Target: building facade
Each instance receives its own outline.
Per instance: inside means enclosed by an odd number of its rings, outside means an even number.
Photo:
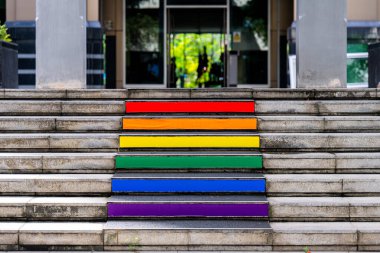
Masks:
[[[101,0],[87,0],[88,40],[87,82],[89,86],[113,88],[148,88],[181,87],[185,88],[210,87],[287,87],[289,83],[288,66],[288,56],[294,52],[294,35],[296,11],[296,0],[115,0],[111,1]],[[20,81],[22,85],[34,86],[33,66],[33,40],[35,40],[34,22],[36,17],[35,10],[35,0],[8,0],[0,2],[0,21],[6,20],[14,39],[20,46]],[[349,40],[348,53],[365,52],[367,43],[379,40],[380,0],[348,0]],[[365,59],[348,60],[348,75],[356,76],[359,80],[351,80],[358,84],[366,79],[365,69],[367,64]]]

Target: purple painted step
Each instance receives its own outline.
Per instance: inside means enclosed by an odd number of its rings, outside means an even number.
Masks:
[[[269,208],[268,203],[264,197],[240,196],[221,196],[217,197],[203,196],[156,196],[152,197],[148,196],[137,196],[133,197],[123,196],[111,198],[108,204],[108,216],[113,218],[134,217],[254,217],[261,218],[268,217],[269,213]]]

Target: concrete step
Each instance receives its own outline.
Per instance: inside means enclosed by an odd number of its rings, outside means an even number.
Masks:
[[[116,132],[121,130],[121,117],[109,116],[101,116],[103,117],[95,116],[75,116],[70,117],[60,116],[51,117],[45,116],[16,116],[10,117],[2,116],[0,119],[0,131],[5,132]]]
[[[296,196],[364,196],[366,197],[371,196],[380,196],[380,174],[371,175],[351,174],[306,174],[302,175],[292,174],[279,174],[277,175],[265,175],[267,186],[267,192],[268,196],[281,196],[285,197]]]
[[[134,89],[104,90],[106,89],[92,90],[44,90],[0,89],[0,99],[66,99],[70,100],[83,99],[138,99],[254,99],[265,99],[269,100],[288,99],[292,99],[296,100],[305,99],[309,100],[318,99],[364,99],[366,100],[380,98],[378,89],[368,89],[366,88],[354,89],[280,89],[267,88],[261,89],[225,88],[223,89]]]
[[[259,219],[268,218],[269,212],[268,202],[264,196],[242,196],[238,195],[232,196],[206,196],[188,195],[186,196],[170,195],[168,196],[114,196],[108,199],[108,217],[111,218],[166,218],[223,218],[252,218]]]
[[[50,173],[57,174],[61,173],[78,174],[99,174],[114,173],[116,169],[134,172],[171,171],[196,172],[227,171],[232,172],[261,170],[264,166],[265,172],[269,174],[337,174],[380,174],[380,153],[262,153],[263,158],[255,152],[246,152],[220,151],[218,152],[133,152],[121,153],[117,157],[117,153],[0,153],[0,174],[46,174]]]
[[[111,100],[105,101],[75,101],[45,100],[22,100],[18,101],[12,100],[0,100],[0,115],[5,116],[45,116],[68,115],[108,115],[106,116],[115,115],[122,115],[125,113],[124,102]]]
[[[109,196],[111,192],[111,182],[112,174],[100,174],[96,175],[88,174],[2,174],[0,177],[0,194],[6,196],[29,196],[33,195],[60,196],[69,196],[76,195],[85,196],[100,195]]]
[[[228,116],[224,115],[216,116],[195,116],[191,115],[185,116],[172,116],[130,116],[126,117],[116,116],[14,116],[0,116],[0,131],[5,132],[58,132],[62,133],[67,132],[119,132],[123,129],[127,131],[236,131],[241,130],[248,131],[271,132],[286,132],[290,133],[297,132],[353,132],[357,131],[368,132],[380,132],[380,117],[376,116],[257,116]]]
[[[125,102],[126,110],[126,114],[151,113],[218,113],[244,113],[253,114],[255,111],[255,102],[252,100],[185,100],[147,100],[143,101],[139,100],[128,100]]]
[[[127,193],[154,193],[158,194],[167,193],[199,193],[210,193],[214,194],[221,193],[223,194],[256,193],[260,194],[265,193],[265,180],[263,175],[231,173],[169,173],[121,173],[119,174],[115,174],[112,179],[112,192],[116,194]]]
[[[329,115],[333,116],[338,115],[379,115],[380,111],[380,100],[364,100],[360,101],[354,100],[348,101],[334,100],[330,101],[326,100],[310,101],[288,101],[284,100],[272,101],[266,101],[264,100],[260,101],[256,100],[256,111],[255,111],[257,115],[282,115],[280,116],[289,115],[318,115],[325,116]]]
[[[113,174],[115,171],[115,163],[114,158],[117,153],[0,153],[0,174],[47,174],[51,173],[56,174],[64,173],[75,174]]]
[[[264,153],[263,156],[264,167],[266,172],[272,174],[276,173],[283,174],[301,173],[308,174],[316,174],[320,173],[325,174],[336,174],[334,173],[343,174],[380,174],[380,153],[372,153],[367,153],[268,153]]]
[[[335,151],[346,152],[353,151],[358,152],[371,151],[373,152],[380,151],[380,133],[303,133],[264,133],[260,134],[261,148],[264,152],[281,151],[285,151],[292,150],[293,152],[302,151],[302,152],[309,151]]]
[[[82,221],[86,220],[90,221],[105,220],[107,219],[107,198],[93,197],[17,197],[14,196],[10,197],[0,197],[0,220],[18,221],[23,220],[46,221]]]
[[[88,222],[20,222],[16,223],[6,222],[2,222],[0,225],[0,250],[29,250],[34,251],[38,250],[42,251],[47,250],[54,250],[52,251],[63,250],[65,251],[70,250],[95,250],[99,251],[104,249],[104,243],[103,228],[106,223]]]
[[[299,250],[303,248],[307,245],[312,252],[320,250],[321,251],[376,251],[380,251],[380,223],[372,222],[367,223],[333,222],[311,223],[313,222],[293,222],[277,223],[271,222],[271,226],[273,229],[273,250],[282,251],[286,251]]]
[[[154,152],[156,153],[121,153],[115,157],[116,169],[129,171],[134,170],[157,170],[161,171],[168,170],[166,171],[175,170],[191,170],[205,172],[205,171],[222,170],[261,170],[263,166],[262,156],[257,153],[238,153],[224,152],[226,153],[218,152],[205,152],[191,153],[187,152],[177,153],[171,152],[173,153]]]
[[[179,250],[205,251],[226,250],[234,251],[249,250],[261,250],[266,251],[272,249],[271,240],[272,236],[270,227],[267,222],[247,221],[233,221],[229,220],[217,221],[188,220],[184,221],[178,220],[166,220],[152,221],[147,220],[143,221],[125,221],[121,222],[111,221],[107,222],[104,228],[104,250],[128,250],[132,245],[134,250],[152,250],[156,251]]]
[[[271,221],[280,221],[284,222],[295,221],[315,221],[319,222],[330,221],[349,221],[353,222],[358,221],[368,221],[366,222],[380,221],[380,197],[272,197],[268,199],[270,206],[270,215]]]
[[[42,133],[40,134],[0,134],[0,149],[7,152],[18,151],[22,150],[26,152],[51,151],[57,150],[61,151],[79,151],[83,152],[88,151],[94,152],[111,151],[117,151],[119,143],[118,138],[118,134],[101,134],[97,133],[75,134],[62,134],[52,133],[50,134]]]
[[[112,100],[54,100],[0,100],[0,116],[61,116],[80,115],[84,116],[99,115],[108,115],[106,116],[117,115],[121,116],[126,113],[125,102]],[[260,115],[318,115],[322,116],[349,115],[379,115],[380,111],[380,100],[318,100],[314,101],[304,100],[295,101],[281,100],[272,101],[264,100],[257,101],[255,103],[255,114]],[[230,107],[224,110],[216,108],[215,110],[207,109],[208,107],[202,107],[204,112],[194,111],[189,106],[188,110],[177,111],[173,111],[175,107],[170,107],[172,111],[168,113],[194,114],[201,113],[218,114],[222,113],[241,114],[252,114],[253,110],[248,111],[239,106],[238,108]],[[158,112],[155,110],[149,113],[161,114],[165,112]],[[147,113],[144,111],[138,110],[133,113]],[[175,103],[175,100],[168,102]],[[177,100],[178,103],[184,100]],[[209,100],[215,103],[216,100]]]
[[[295,132],[356,132],[358,131],[363,132],[380,132],[380,117],[376,116],[258,116],[258,130],[261,132],[286,132],[290,133]]]
[[[192,132],[160,133],[145,132],[143,133],[131,133],[120,135],[120,149],[258,149],[260,146],[260,138],[257,134],[243,133],[216,133]]]
[[[271,223],[272,230],[267,222],[251,221],[200,221],[192,220],[184,221],[162,220],[158,221],[146,220],[144,221],[110,221],[106,223],[38,222],[0,223],[0,249],[5,250],[86,250],[155,251],[196,251],[200,252],[209,251],[237,251],[263,252],[272,250],[276,252],[293,251],[301,252],[306,244],[311,251],[335,252],[380,251],[380,223],[373,222],[369,223],[359,222],[355,223],[343,222],[302,223],[302,222]]]

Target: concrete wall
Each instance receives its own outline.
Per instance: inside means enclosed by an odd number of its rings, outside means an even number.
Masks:
[[[357,20],[361,21],[376,20],[380,20],[380,0],[347,0],[347,16],[348,20]],[[296,10],[294,7],[294,20],[296,20]],[[297,0],[294,0],[294,5],[296,8],[296,4]]]
[[[35,20],[36,14],[36,0],[6,0],[6,15],[8,21],[26,21]],[[94,21],[99,20],[99,0],[87,0],[87,19],[90,21]]]

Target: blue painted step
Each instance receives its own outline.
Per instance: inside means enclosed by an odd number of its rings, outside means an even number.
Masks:
[[[147,174],[139,173],[133,174],[116,174],[112,179],[112,191],[115,193],[265,193],[266,189],[266,184],[265,179],[262,175],[248,174],[230,174],[226,173],[220,174],[208,173],[204,174],[190,173],[155,173]]]

